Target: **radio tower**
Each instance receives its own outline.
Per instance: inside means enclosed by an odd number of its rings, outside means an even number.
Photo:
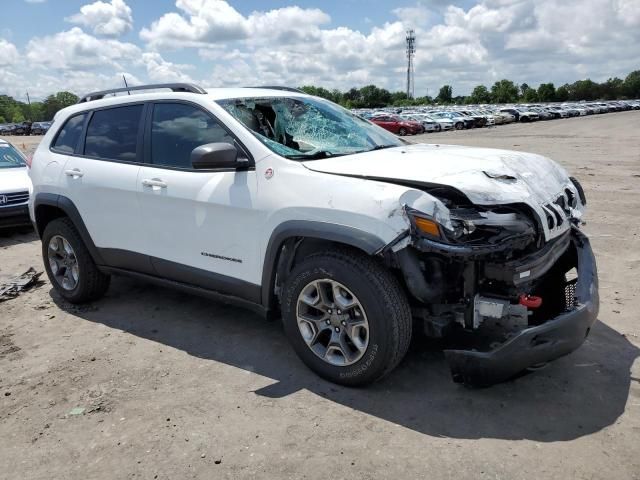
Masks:
[[[415,33],[413,29],[406,31],[406,43],[407,67],[407,81],[406,94],[409,99],[414,97],[414,71],[413,58],[415,54]]]

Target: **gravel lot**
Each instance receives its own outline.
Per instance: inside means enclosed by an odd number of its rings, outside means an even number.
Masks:
[[[13,479],[218,478],[346,478],[635,479],[640,478],[640,362],[636,362],[640,344],[640,293],[640,111],[521,125],[424,135],[409,140],[507,148],[535,152],[557,159],[584,183],[589,204],[586,226],[599,262],[602,302],[600,320],[581,349],[535,373],[488,389],[471,390],[452,383],[441,351],[436,346],[414,345],[403,365],[385,381],[363,390],[346,389],[320,380],[300,363],[287,343],[278,322],[269,322],[243,310],[117,277],[105,299],[82,309],[62,302],[47,283],[0,305],[0,477]],[[32,232],[0,234],[0,282],[33,266],[42,271],[40,244]],[[8,138],[28,150],[40,139],[36,137]]]

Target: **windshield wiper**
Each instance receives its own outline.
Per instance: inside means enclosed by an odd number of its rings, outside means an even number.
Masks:
[[[344,155],[346,154],[337,154],[327,151],[321,150],[310,154],[288,155],[287,154],[286,158],[291,159],[310,160],[330,158]]]
[[[376,145],[373,147],[369,149],[352,152],[352,154],[356,154],[365,153],[378,150],[386,149],[391,148],[398,147],[401,145],[394,145],[388,144],[390,145],[386,145],[382,144],[384,145]]]
[[[400,145],[386,145],[382,144],[384,145],[377,145],[372,148],[369,150],[367,151],[373,151],[385,149],[390,148],[398,147]]]

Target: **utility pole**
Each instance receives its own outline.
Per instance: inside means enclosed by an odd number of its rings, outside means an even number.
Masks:
[[[32,112],[31,108],[30,97],[28,92],[27,90],[26,95],[28,103],[28,109],[29,117],[29,121],[32,121]]]
[[[406,45],[407,67],[407,81],[406,94],[408,99],[414,98],[414,69],[413,60],[415,53],[415,39],[416,41],[415,33],[413,29],[406,31]]]

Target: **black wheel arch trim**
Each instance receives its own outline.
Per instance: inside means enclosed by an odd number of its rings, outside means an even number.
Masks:
[[[38,228],[38,207],[45,205],[57,208],[63,212],[73,223],[90,253],[94,261],[98,265],[105,265],[104,261],[92,239],[76,206],[69,198],[62,195],[49,193],[37,193],[34,203],[35,227],[39,238],[42,238],[43,231]]]
[[[351,226],[322,222],[302,220],[292,220],[284,222],[276,227],[272,233],[265,252],[262,276],[262,304],[266,309],[271,310],[273,306],[276,271],[281,250],[286,241],[293,238],[306,238],[318,240],[324,240],[344,244],[358,249],[372,256],[383,249],[387,242],[370,233]]]

